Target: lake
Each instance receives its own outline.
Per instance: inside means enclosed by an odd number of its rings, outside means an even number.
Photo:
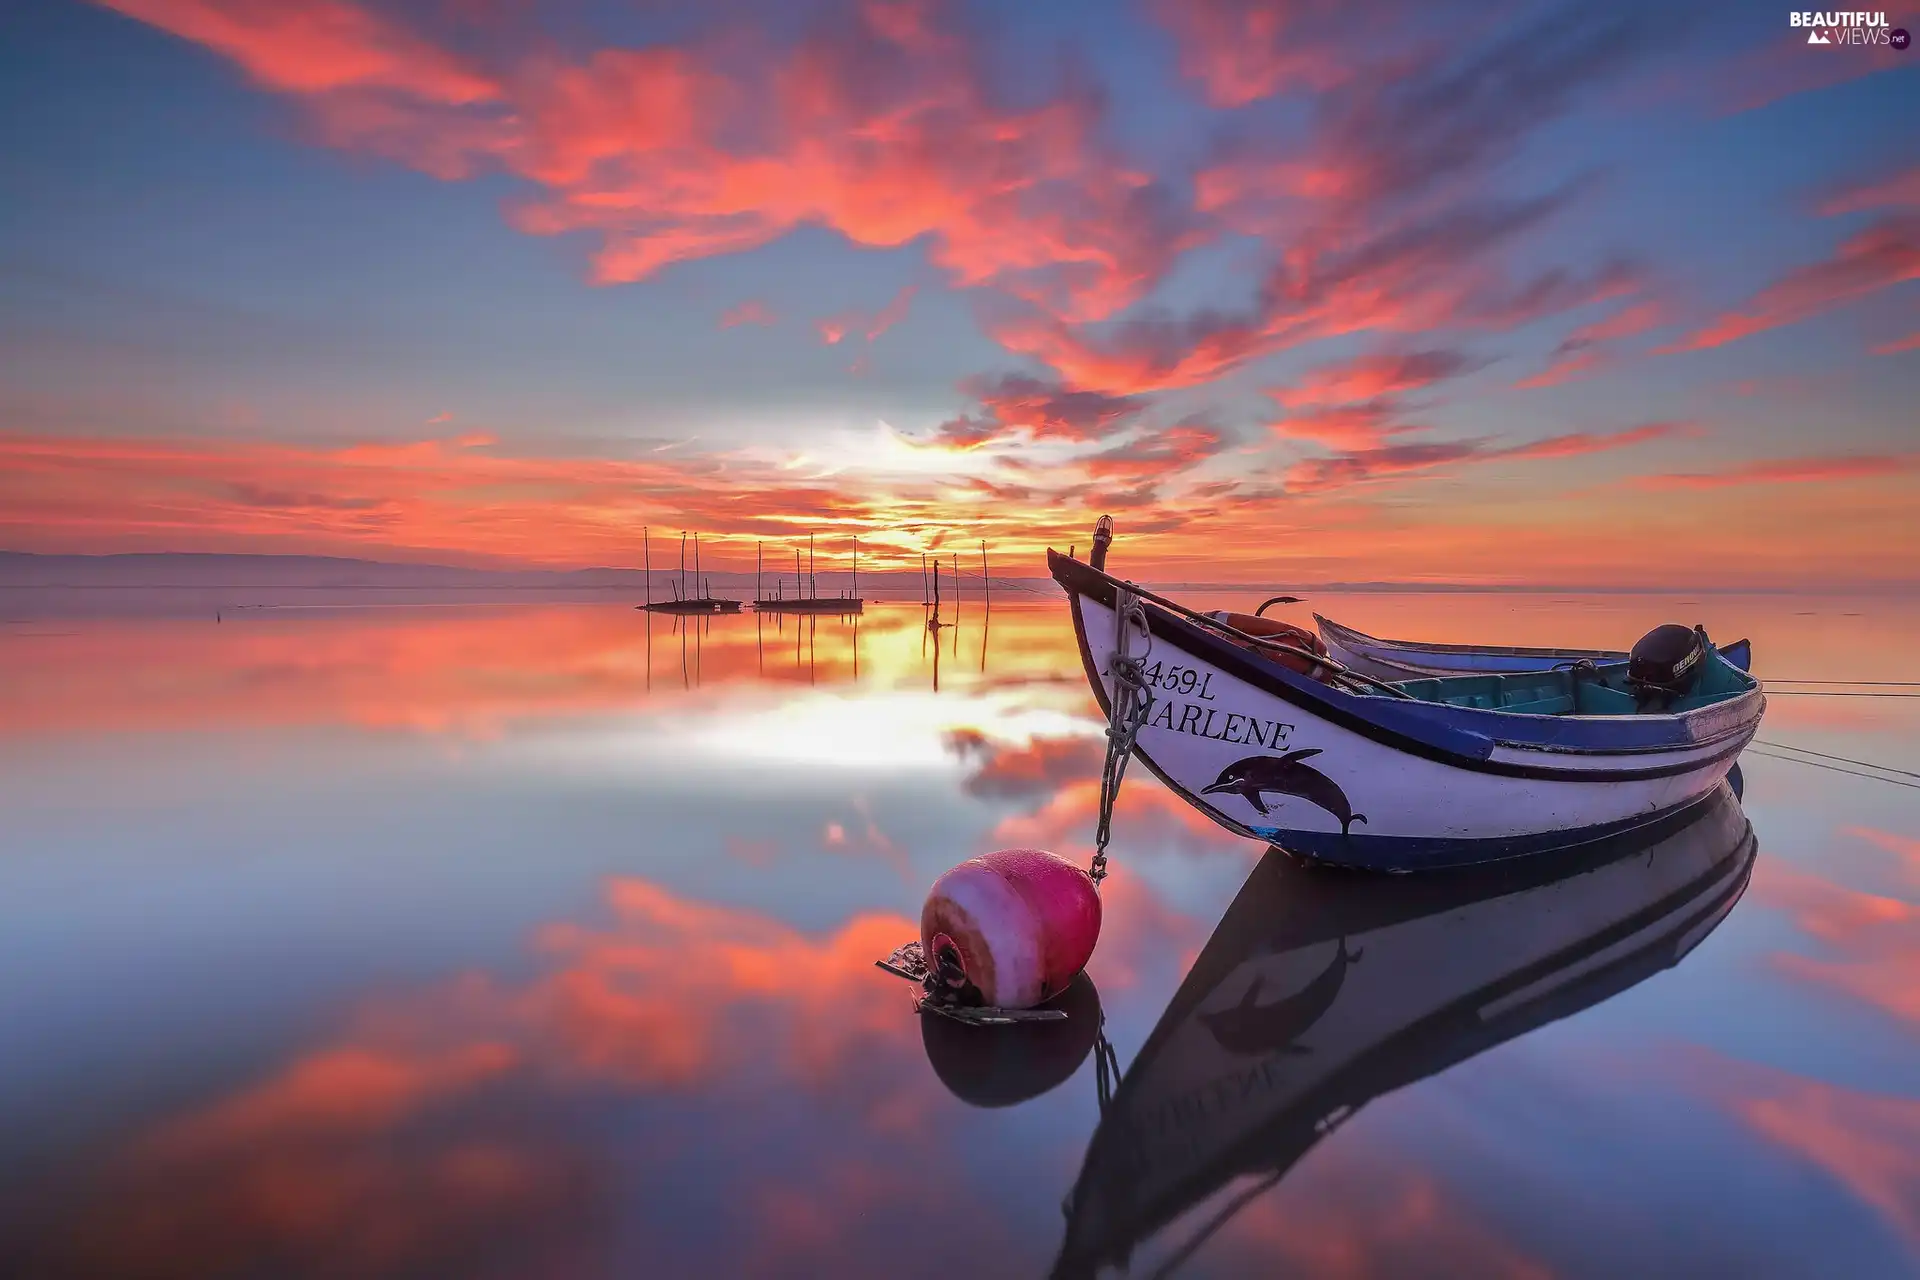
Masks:
[[[368,607],[76,610],[20,592],[0,609],[0,1271],[10,1276],[886,1276],[1158,1274],[1911,1275],[1920,1265],[1920,701],[1914,681],[1920,607],[1904,598],[1322,593],[1305,605],[1378,635],[1621,648],[1666,620],[1754,638],[1756,672],[1778,691],[1743,771],[1743,800],[1553,871],[1446,885],[1307,869],[1217,828],[1137,768],[1119,801],[1102,939],[1065,1023],[987,1030],[920,1018],[876,960],[915,935],[925,889],[944,868],[996,846],[1039,845],[1085,864],[1096,818],[1102,730],[1060,598],[1007,592],[930,634],[919,604],[871,604],[862,618],[647,617],[620,601],[438,605],[388,593]],[[1258,600],[1200,593],[1206,608]]]

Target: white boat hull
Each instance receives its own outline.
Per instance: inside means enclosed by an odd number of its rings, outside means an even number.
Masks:
[[[1331,862],[1396,871],[1487,861],[1624,831],[1707,798],[1726,776],[1758,725],[1758,693],[1692,714],[1688,740],[1629,750],[1598,750],[1495,741],[1479,760],[1455,763],[1439,751],[1417,755],[1246,681],[1208,656],[1180,649],[1157,627],[1147,665],[1155,701],[1137,739],[1136,755],[1175,792],[1229,831]],[[1115,613],[1109,605],[1082,593],[1069,593],[1084,657],[1106,707],[1114,696]],[[1237,769],[1259,774],[1243,786],[1221,786]],[[1503,716],[1504,721],[1561,719],[1555,717]]]

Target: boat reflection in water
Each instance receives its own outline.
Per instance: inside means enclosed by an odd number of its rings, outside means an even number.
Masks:
[[[1729,913],[1748,883],[1757,845],[1739,803],[1724,785],[1705,803],[1628,837],[1493,869],[1390,879],[1296,864],[1272,850],[1255,868],[1106,1106],[1067,1204],[1067,1233],[1054,1275],[1087,1276],[1129,1263],[1133,1251],[1239,1179],[1259,1179],[1183,1227],[1184,1241],[1169,1241],[1169,1267],[1178,1265],[1246,1203],[1279,1181],[1317,1142],[1367,1102],[1557,1019],[1588,1008],[1677,963]]]

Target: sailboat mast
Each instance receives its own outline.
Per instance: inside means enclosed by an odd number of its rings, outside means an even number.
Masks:
[[[650,541],[650,530],[643,526],[643,554],[644,576],[647,604],[651,606]]]
[[[680,565],[678,579],[676,586],[676,599],[685,599],[685,558],[687,533],[683,530],[680,547]]]

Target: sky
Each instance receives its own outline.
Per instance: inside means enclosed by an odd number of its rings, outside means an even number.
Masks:
[[[1920,9],[1811,47],[1785,8],[1758,4],[1321,3],[1316,0],[1059,0],[1049,3],[583,0],[32,0],[0,10],[0,550],[304,553],[467,565],[637,566],[642,535],[700,529],[708,569],[751,569],[756,544],[858,537],[868,566],[989,542],[998,574],[1043,574],[1042,547],[1085,543],[1099,513],[1115,515],[1117,571],[1215,581],[1906,588],[1920,580],[1920,78],[1914,51],[1877,42]]]

